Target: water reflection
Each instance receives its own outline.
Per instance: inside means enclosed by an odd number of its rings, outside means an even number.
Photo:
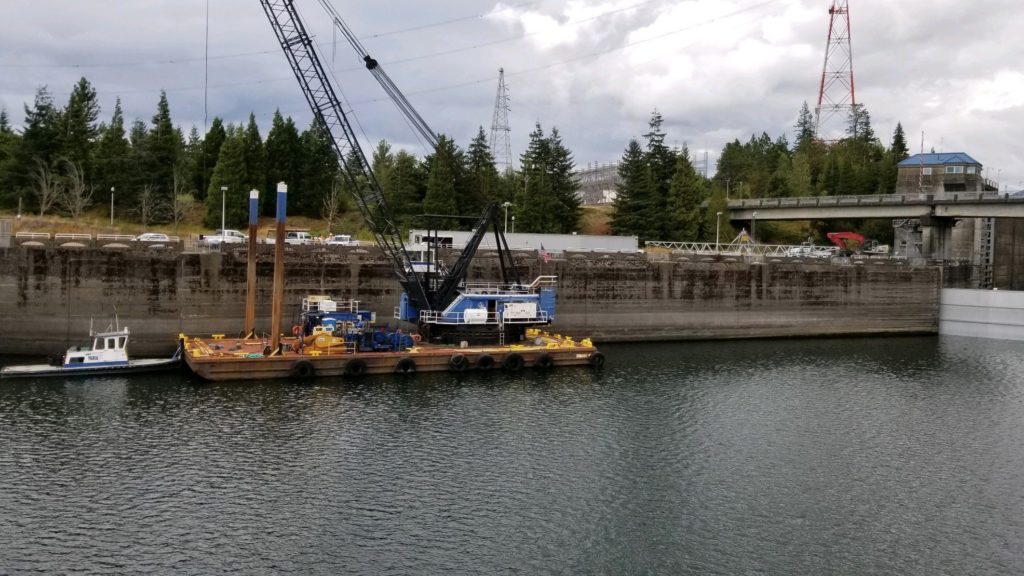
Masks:
[[[76,381],[4,382],[0,391],[0,572],[171,572],[472,573],[1020,573],[1024,568],[1024,450],[1024,344],[948,338],[867,338],[859,339],[684,343],[606,346],[606,370],[568,369],[546,373],[424,374],[411,378],[208,384],[178,374]]]

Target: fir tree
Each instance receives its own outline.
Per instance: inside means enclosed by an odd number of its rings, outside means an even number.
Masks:
[[[813,142],[815,134],[815,125],[814,118],[809,109],[807,102],[804,101],[799,112],[797,121],[794,127],[795,133],[796,149],[801,150],[807,147]]]
[[[462,153],[458,148],[453,140],[444,135],[440,135],[434,153],[428,157],[428,168],[426,194],[423,201],[423,210],[425,214],[444,215],[460,215],[460,202],[458,194],[461,167],[463,162]],[[440,224],[435,222],[427,223],[423,224]]]
[[[905,135],[901,123],[898,122],[893,134],[890,149],[896,163],[898,163],[909,157],[909,151]]]
[[[162,203],[170,204],[173,194],[173,175],[180,151],[183,147],[180,134],[172,124],[167,96],[165,91],[161,91],[157,111],[152,119],[152,127],[146,139],[147,149],[146,181],[155,191],[157,200]]]
[[[237,228],[245,226],[248,220],[248,193],[251,187],[246,164],[246,146],[244,130],[239,127],[229,126],[207,191],[206,212],[204,219],[204,227],[220,229],[223,208],[227,228]],[[226,197],[222,191],[222,187],[226,187]],[[222,205],[222,195],[224,200]]]
[[[25,119],[20,144],[13,152],[8,177],[17,193],[33,203],[37,196],[33,194],[34,182],[33,174],[40,165],[50,169],[55,167],[60,151],[59,129],[61,123],[60,112],[54,107],[52,97],[44,85],[37,90],[32,107],[25,105]],[[26,203],[26,211],[31,207]]]
[[[215,167],[219,157],[220,149],[226,139],[226,131],[222,120],[218,117],[214,117],[206,134],[203,141],[202,176],[196,184],[197,188],[200,192],[200,199],[204,198]]]
[[[545,230],[549,232],[567,234],[577,230],[581,211],[581,201],[579,195],[579,183],[571,153],[563,144],[558,129],[553,127],[548,139],[550,156],[547,164],[551,182],[551,189],[553,204],[552,222]]]
[[[642,220],[646,229],[641,235],[654,239],[667,237],[672,234],[667,216],[667,209],[669,190],[675,170],[675,153],[664,144],[666,134],[660,130],[664,119],[655,109],[649,122],[649,132],[643,136],[647,142],[645,154],[648,202],[640,207]]]
[[[389,206],[400,226],[407,227],[412,225],[416,216],[423,212],[422,206],[426,190],[423,165],[411,154],[403,150],[395,154],[389,182],[390,189]]]
[[[638,236],[643,240],[647,239],[642,220],[642,208],[647,202],[647,184],[643,150],[637,140],[631,139],[618,165],[619,182],[616,197],[613,205],[614,209],[611,221],[612,232],[617,235]]]
[[[467,174],[471,187],[471,198],[470,209],[471,213],[481,211],[485,205],[501,200],[499,192],[499,175],[495,165],[495,160],[489,145],[487,136],[480,125],[477,135],[471,142],[467,150]]]
[[[129,165],[131,161],[129,143],[126,139],[123,112],[119,97],[116,101],[110,123],[103,126],[96,148],[95,160],[97,188],[103,192],[109,191],[112,187],[120,190],[123,195],[127,192],[127,186],[131,184],[131,179]]]
[[[689,158],[689,150],[685,148],[676,155],[677,160],[674,175],[670,184],[670,190],[667,205],[667,231],[663,232],[663,238],[667,240],[682,241],[697,241],[700,230],[700,205],[704,198],[704,184],[703,179],[695,170]]]
[[[521,156],[521,170],[523,177],[523,186],[516,194],[515,207],[518,229],[523,232],[543,233],[547,231],[554,208],[551,180],[547,170],[547,161],[550,156],[550,140],[545,137],[542,127],[538,123],[530,134],[530,141],[525,152]]]
[[[339,164],[331,135],[315,118],[309,129],[301,135],[302,160],[299,186],[289,188],[289,201],[295,208],[294,213],[314,217],[319,215],[323,197],[329,194],[334,185]],[[296,194],[292,195],[292,188],[296,188]]]
[[[292,185],[292,189],[301,186],[301,177],[303,165],[303,145],[298,131],[291,117],[283,118],[279,111],[275,111],[265,145],[266,176],[261,197],[262,211],[264,215],[272,215],[274,211],[276,184],[281,181]]]
[[[73,88],[68,102],[61,115],[60,135],[62,157],[83,168],[87,181],[93,177],[93,149],[98,136],[97,120],[100,112],[96,91],[84,76]]]

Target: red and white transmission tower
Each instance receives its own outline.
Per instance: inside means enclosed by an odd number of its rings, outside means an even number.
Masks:
[[[817,105],[815,111],[815,137],[822,138],[822,125],[833,117],[842,114],[845,120],[856,105],[848,0],[834,0],[829,10],[830,18],[828,37]]]
[[[491,151],[495,159],[496,168],[502,173],[512,170],[512,161],[510,139],[510,130],[508,118],[509,107],[509,99],[508,88],[505,82],[503,67],[499,71],[499,79],[492,122],[490,144]]]

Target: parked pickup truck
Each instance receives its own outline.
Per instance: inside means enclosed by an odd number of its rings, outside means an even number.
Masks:
[[[218,230],[212,235],[200,235],[199,242],[200,246],[205,246],[214,247],[223,244],[242,244],[247,242],[248,237],[240,231],[227,229],[225,230]]]
[[[308,230],[286,230],[285,235],[285,243],[293,245],[308,245],[313,243],[313,239]],[[276,231],[272,228],[266,232],[267,234],[263,243],[270,244],[274,244],[275,242]]]

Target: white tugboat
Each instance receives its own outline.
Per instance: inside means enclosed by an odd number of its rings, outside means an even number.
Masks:
[[[172,357],[164,359],[145,359],[129,360],[127,352],[129,331],[127,327],[119,330],[110,330],[98,333],[90,330],[91,346],[71,346],[57,364],[48,364],[9,366],[0,369],[0,379],[36,377],[121,374],[160,371],[177,367],[180,362],[180,348]]]

